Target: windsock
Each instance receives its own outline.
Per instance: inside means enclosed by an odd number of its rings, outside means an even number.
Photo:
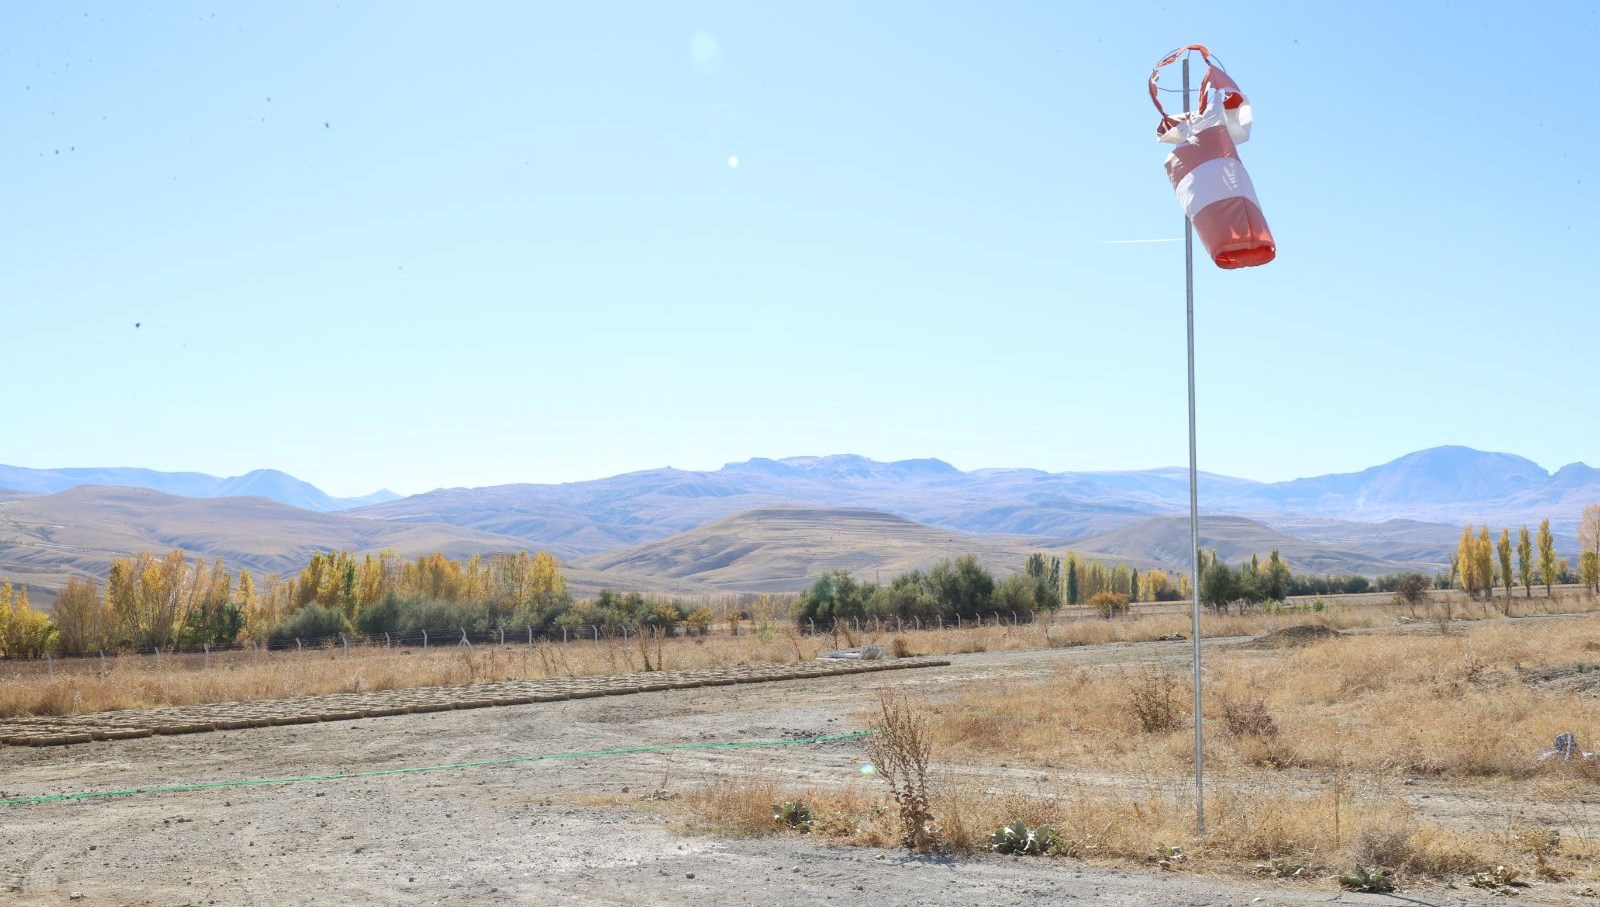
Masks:
[[[1257,266],[1274,260],[1275,242],[1266,223],[1250,179],[1238,155],[1237,145],[1248,140],[1252,122],[1251,109],[1244,94],[1203,45],[1188,45],[1167,56],[1152,69],[1149,95],[1162,116],[1157,129],[1158,140],[1175,146],[1166,159],[1165,168],[1179,202],[1216,266],[1227,269]],[[1159,100],[1158,87],[1159,71],[1192,50],[1200,53],[1207,67],[1200,84],[1198,111],[1168,116]]]

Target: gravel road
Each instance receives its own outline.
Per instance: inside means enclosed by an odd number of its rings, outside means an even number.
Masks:
[[[656,813],[629,805],[650,790],[690,786],[754,768],[799,780],[837,780],[855,773],[863,758],[857,741],[763,749],[692,750],[555,760],[335,781],[230,788],[0,808],[0,902],[20,904],[151,905],[492,904],[619,905],[931,905],[1042,904],[1187,905],[1340,903],[1401,904],[1409,901],[1289,885],[1098,868],[1071,861],[984,857],[951,861],[909,859],[897,852],[823,845],[793,837],[732,841],[679,834]],[[93,743],[69,747],[0,749],[0,798],[252,778],[336,774],[649,745],[810,737],[850,731],[880,682],[932,691],[978,677],[1046,672],[1060,665],[1184,661],[1187,642],[954,656],[951,666],[874,675],[683,690],[474,710]],[[1502,899],[1448,892],[1426,894],[1408,903],[1485,904]]]

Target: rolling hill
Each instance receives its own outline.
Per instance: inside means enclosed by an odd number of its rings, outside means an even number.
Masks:
[[[207,558],[219,556],[231,567],[266,573],[298,570],[313,552],[332,549],[367,551],[391,547],[410,556],[436,551],[459,556],[525,547],[522,541],[448,525],[392,523],[298,509],[263,498],[184,498],[146,489],[83,486],[52,494],[16,496],[0,502],[0,575],[54,588],[71,575],[103,577],[113,559],[142,550],[162,552],[176,547]]]
[[[965,534],[870,510],[791,507],[764,507],[725,518],[694,530],[614,552],[577,559],[573,565],[590,572],[586,579],[657,577],[684,580],[717,590],[796,592],[827,570],[844,569],[861,579],[886,581],[896,574],[970,553],[1001,577],[1020,569],[1029,553],[1037,551],[1059,552],[1068,547],[1084,556],[1141,568],[1185,569],[1191,559],[1188,517],[1161,517],[1145,519],[1101,535],[1069,542],[1047,537]],[[1295,538],[1255,521],[1239,517],[1209,517],[1201,522],[1201,544],[1233,564],[1277,548],[1293,570],[1304,573],[1354,573],[1373,575],[1418,570],[1430,573],[1441,565],[1433,560],[1393,560]]]
[[[861,578],[887,580],[897,574],[970,553],[1001,574],[1017,571],[1032,551],[1060,549],[1059,539],[966,534],[920,524],[889,514],[869,510],[790,507],[765,507],[730,516],[694,530],[622,550],[580,559],[573,563],[599,575],[645,576],[684,579],[718,590],[797,592],[827,570],[844,569]]]
[[[1415,571],[1430,573],[1447,563],[1431,558],[1412,560],[1390,559],[1287,535],[1259,522],[1238,516],[1207,516],[1200,523],[1201,547],[1215,551],[1224,562],[1238,565],[1256,554],[1263,558],[1274,548],[1296,573],[1376,575]],[[1185,570],[1192,561],[1190,524],[1187,515],[1151,518],[1101,535],[1073,542],[1072,549],[1170,569]]]
[[[298,508],[320,512],[330,512],[394,500],[401,496],[386,490],[355,498],[338,498],[330,496],[314,486],[278,470],[258,469],[240,476],[224,478],[193,472],[169,472],[127,467],[40,469],[0,465],[0,488],[39,494],[47,494],[83,486],[102,486],[150,489],[181,497],[208,498],[259,496]]]

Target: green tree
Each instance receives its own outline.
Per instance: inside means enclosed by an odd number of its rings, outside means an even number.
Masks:
[[[1288,585],[1292,575],[1288,566],[1282,559],[1277,548],[1271,550],[1268,562],[1261,574],[1260,587],[1264,599],[1270,601],[1282,601],[1286,596]]]
[[[813,619],[823,621],[867,616],[866,604],[871,593],[853,578],[848,570],[837,569],[821,575],[802,595],[796,612],[799,620]]]
[[[1213,560],[1205,569],[1199,589],[1201,602],[1220,612],[1225,611],[1230,604],[1238,598],[1236,575],[1226,564]]]
[[[1546,588],[1548,596],[1552,594],[1552,585],[1556,582],[1558,575],[1558,562],[1554,547],[1554,540],[1550,528],[1550,522],[1548,518],[1541,522],[1538,532],[1538,544],[1540,576]]]
[[[993,610],[993,599],[995,584],[993,576],[980,565],[975,555],[967,554],[953,560],[944,560],[933,566],[926,574],[927,586],[945,615],[980,615]]]
[[[1076,557],[1069,557],[1067,568],[1066,596],[1069,607],[1079,605],[1080,597],[1080,579]]]

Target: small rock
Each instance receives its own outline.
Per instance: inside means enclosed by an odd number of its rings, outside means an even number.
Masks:
[[[75,901],[83,899],[84,895],[80,892],[72,892],[69,899]]]
[[[686,879],[695,879],[695,873],[691,872],[686,874]]]

